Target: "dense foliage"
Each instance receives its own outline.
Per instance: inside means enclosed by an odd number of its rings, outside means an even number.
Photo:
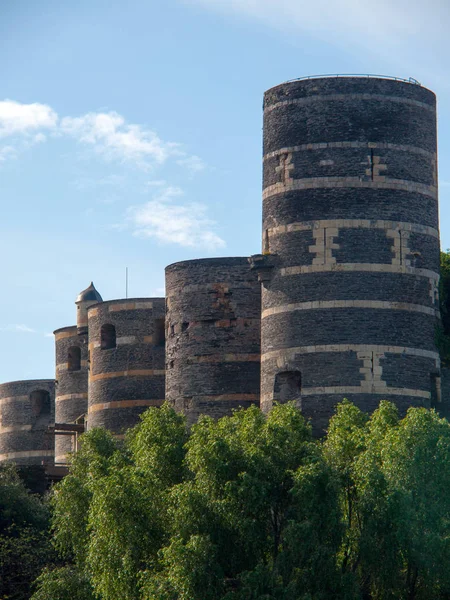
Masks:
[[[292,404],[278,406],[266,417],[255,407],[215,421],[204,416],[188,434],[183,418],[167,406],[145,412],[141,424],[129,433],[124,445],[119,446],[108,432],[96,429],[86,434],[79,453],[74,457],[70,474],[58,485],[53,498],[54,543],[67,562],[66,567],[45,570],[40,577],[33,600],[97,599],[106,600],[335,600],[442,599],[450,597],[450,424],[432,411],[411,408],[402,420],[393,405],[384,401],[371,418],[345,400],[331,421],[327,438],[314,442],[309,426]]]
[[[38,496],[30,494],[12,465],[2,465],[0,469],[0,599],[5,600],[24,600],[30,598],[32,583],[42,570],[43,566],[53,560],[53,552],[50,544],[49,525],[50,514],[44,503]]]

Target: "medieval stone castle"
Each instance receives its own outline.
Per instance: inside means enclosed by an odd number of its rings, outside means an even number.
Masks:
[[[257,404],[267,412],[275,401],[295,400],[318,433],[325,428],[336,404],[345,397],[371,412],[383,398],[394,402],[402,413],[410,406],[438,406],[441,401],[441,367],[434,334],[438,320],[439,245],[435,95],[413,80],[362,76],[295,79],[266,91],[264,98],[263,198],[263,253],[250,257],[201,259],[176,263],[166,267],[166,298],[144,298],[104,301],[92,284],[77,297],[77,325],[55,330],[56,380],[22,381],[0,384],[0,460],[21,464],[66,463],[68,453],[76,449],[76,434],[94,427],[104,427],[121,437],[149,406],[159,406],[166,399],[192,423],[202,414],[220,417],[235,408]]]

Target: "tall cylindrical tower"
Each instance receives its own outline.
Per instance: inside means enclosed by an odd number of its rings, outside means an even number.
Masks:
[[[72,424],[81,419],[87,412],[88,398],[88,346],[87,333],[79,334],[76,326],[59,328],[54,332],[55,338],[56,362],[56,376],[55,421],[59,424]],[[55,435],[55,463],[67,463],[67,455],[75,450],[75,434]]]
[[[103,427],[121,436],[126,429],[133,426],[138,422],[140,414],[150,406],[160,406],[164,400],[165,376],[164,366],[165,346],[165,298],[142,298],[138,299],[115,300],[103,302],[88,309],[89,347],[90,364],[88,394],[88,429]]]
[[[245,257],[192,260],[175,263],[166,268],[166,289],[167,305],[166,324],[167,330],[166,353],[166,398],[178,411],[186,414],[189,423],[195,422],[200,414],[218,417],[231,413],[231,409],[252,404],[259,404],[260,354],[260,286],[256,274],[251,271]]]
[[[263,233],[266,275],[262,297],[262,406],[267,411],[275,401],[297,400],[318,431],[325,428],[336,403],[347,397],[365,410],[372,411],[381,399],[392,400],[400,409],[429,403],[440,365],[434,341],[438,309],[439,245],[437,190],[436,95],[418,84],[387,78],[353,77],[308,78],[282,84],[264,93]]]
[[[52,464],[54,460],[54,436],[48,432],[48,427],[54,424],[54,416],[55,384],[54,380],[25,380],[0,384],[0,462],[13,462],[19,465],[29,465]]]

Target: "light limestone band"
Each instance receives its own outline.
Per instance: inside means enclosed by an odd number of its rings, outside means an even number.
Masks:
[[[20,431],[28,431],[32,430],[32,425],[30,424],[26,424],[28,425],[22,425],[10,426],[4,427],[6,426],[0,426],[0,435],[4,433]]]
[[[118,312],[127,310],[131,310],[154,309],[154,303],[149,301],[138,301],[136,302],[126,302],[122,303],[112,304],[108,306],[108,312]],[[98,315],[100,310],[99,306],[88,310],[88,318],[92,318]]]
[[[378,263],[330,263],[319,265],[301,265],[281,268],[279,272],[281,276],[289,276],[293,275],[326,272],[378,272],[400,274],[408,274],[420,276],[439,281],[439,273],[426,269],[417,268],[406,265],[402,265]]]
[[[363,393],[378,394],[401,395],[429,399],[431,396],[430,392],[415,389],[403,388],[398,388],[380,385],[381,386],[376,386],[362,385],[366,383],[363,381],[361,386],[337,386],[309,388],[304,388],[301,393],[301,394],[305,396],[325,394],[342,394]]]
[[[439,231],[435,228],[414,223],[408,222],[385,220],[351,219],[329,219],[327,220],[317,220],[300,222],[296,222],[267,229],[269,236],[274,236],[299,231],[306,231],[318,229],[338,228],[339,229],[379,229],[387,231],[391,230],[397,232],[400,230],[427,235],[439,239]]]
[[[152,376],[161,376],[165,375],[165,370],[153,369],[142,369],[140,370],[130,370],[118,372],[112,372],[102,373],[95,375],[89,375],[89,381],[93,382],[106,379],[122,377],[129,377]]]
[[[276,359],[287,360],[293,360],[297,354],[307,354],[333,352],[347,352],[352,351],[357,353],[364,352],[403,354],[421,357],[434,359],[438,366],[440,358],[438,352],[409,347],[383,345],[332,344],[328,345],[314,345],[295,347],[270,351],[262,354],[261,361]]]
[[[362,385],[360,386],[340,386],[320,387],[302,388],[301,392],[301,396],[330,395],[361,394],[366,394],[402,396],[406,396],[427,399],[431,399],[431,393],[423,390],[403,388],[397,388],[385,386],[368,386]],[[273,396],[270,394],[266,394],[261,398],[261,403],[264,404],[269,403],[273,401]]]
[[[380,176],[375,181],[363,180],[359,177],[319,177],[299,179],[286,179],[285,182],[279,182],[266,187],[263,192],[263,201],[275,195],[286,193],[292,191],[300,191],[310,189],[335,189],[340,188],[373,189],[377,190],[381,189],[398,190],[410,192],[414,192],[437,199],[437,186],[418,183],[410,180],[397,179]]]
[[[435,111],[435,107],[426,103],[412,99],[395,96],[379,94],[359,93],[348,94],[327,94],[315,95],[307,97],[281,101],[275,103],[265,108],[264,113],[270,112],[279,107],[290,105],[307,105],[314,104],[318,102],[358,100],[371,100],[392,102],[419,107],[434,113]]]
[[[121,336],[116,338],[116,345],[119,346],[125,345],[148,344],[153,344],[153,335],[148,335],[146,336]],[[97,349],[101,348],[101,341],[97,341],[89,343],[89,350]]]
[[[237,402],[242,401],[255,402],[259,401],[259,394],[251,394],[237,393],[235,394],[207,395],[201,396],[196,396],[192,399],[198,401],[225,402]]]
[[[55,402],[58,402],[68,400],[87,399],[89,394],[85,393],[71,393],[73,394],[68,394],[57,396],[56,395]]]
[[[159,407],[164,403],[164,399],[141,399],[137,400],[128,400],[114,401],[103,403],[99,403],[89,406],[88,411],[88,415],[95,412],[107,410],[112,409],[118,409],[134,407],[140,407],[144,406],[148,407],[153,406]]]
[[[375,149],[400,151],[418,154],[429,157],[434,161],[436,158],[436,153],[414,146],[380,142],[341,141],[343,142],[330,142],[310,143],[289,147],[281,148],[266,154],[263,158],[264,161],[284,154],[311,150],[332,149],[345,149],[352,148]]]
[[[35,451],[21,451],[5,453],[0,455],[0,461],[12,459],[26,458],[39,457],[54,457],[54,452],[51,450],[37,450]]]
[[[27,395],[22,395],[20,396],[16,396],[0,398],[0,405],[11,402],[19,402],[29,401],[29,396]]]
[[[350,308],[388,310],[394,310],[423,313],[434,317],[439,315],[439,310],[431,307],[415,304],[401,302],[397,302],[370,300],[333,300],[329,301],[313,301],[288,304],[267,309],[262,312],[262,319],[278,314],[288,313],[303,310],[320,310]]]
[[[66,331],[57,333],[55,333],[55,341],[59,341],[67,338],[74,337],[79,334],[77,334],[77,327],[75,326],[73,327],[72,327],[70,331]]]

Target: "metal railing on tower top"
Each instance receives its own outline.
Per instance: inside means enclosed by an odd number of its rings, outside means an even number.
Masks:
[[[341,78],[350,77],[371,78],[392,80],[405,82],[421,86],[422,84],[417,80],[411,77],[407,79],[403,78],[383,75],[369,74],[324,74],[322,75],[312,75],[291,79],[285,82],[286,83],[297,81],[312,79],[325,78]]]

